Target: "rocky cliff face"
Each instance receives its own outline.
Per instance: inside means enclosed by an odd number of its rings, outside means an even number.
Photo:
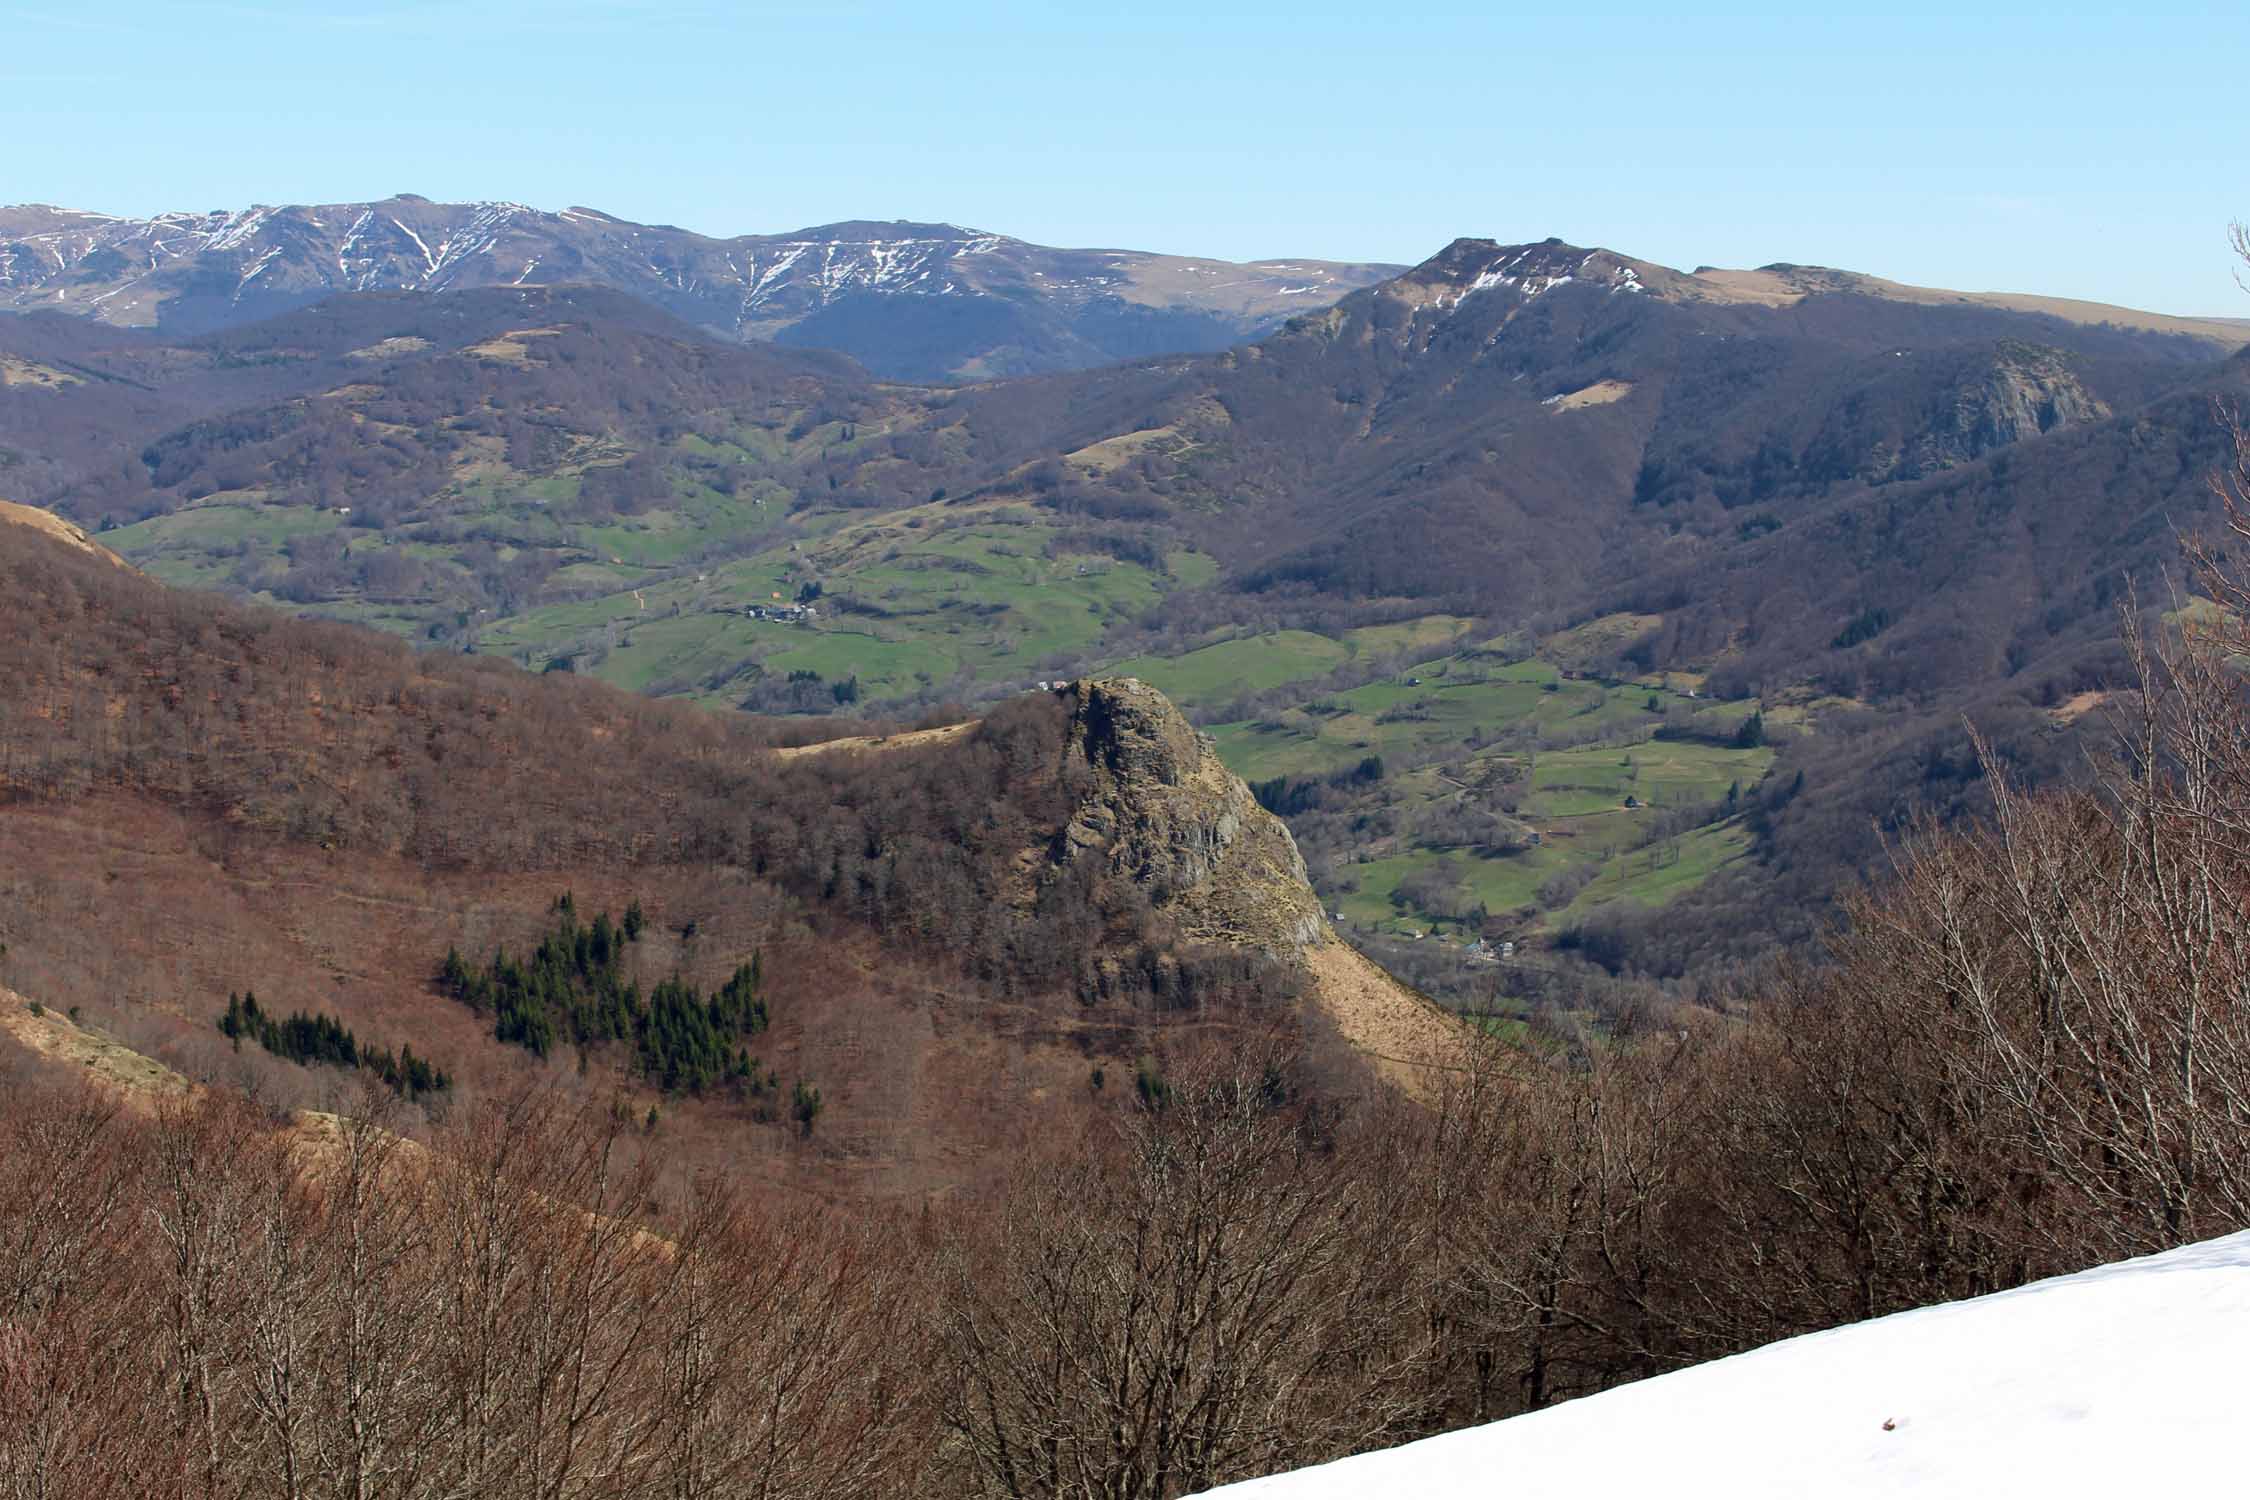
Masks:
[[[2086,390],[2059,350],[2019,344],[2004,344],[1984,377],[1957,390],[1951,410],[1941,411],[1913,449],[1907,469],[1914,475],[1930,473],[1971,461],[1999,448],[2066,426],[2103,419],[2112,414],[2109,407]]]
[[[1328,936],[1300,854],[1285,826],[1257,804],[1245,785],[1222,765],[1210,739],[1196,730],[1161,693],[1134,678],[1080,681],[1063,690],[1072,712],[1069,770],[1090,789],[1050,852],[1055,868],[1090,851],[1105,861],[1109,874],[1141,887],[1189,940],[1249,945],[1286,960]]]
[[[1845,378],[1770,432],[1725,471],[1714,470],[1714,489],[1753,502],[1811,494],[1845,485],[1876,486],[1917,481],[1973,463],[1988,454],[2062,429],[2102,421],[2113,409],[2085,380],[2088,362],[2060,348],[2004,339],[1958,346],[1891,350],[1860,360]],[[1796,439],[1785,436],[1793,423],[1811,435]]]
[[[1186,941],[1250,947],[1295,967],[1304,979],[1304,1000],[1377,1075],[1417,1098],[1431,1101],[1464,1062],[1464,1034],[1455,1019],[1404,986],[1335,936],[1323,914],[1291,834],[1219,760],[1213,742],[1195,729],[1161,693],[1134,678],[1084,680],[1061,689],[1072,715],[1066,774],[1084,788],[1075,813],[1046,853],[1050,877],[1089,852],[1104,862],[1109,876],[1139,885]]]

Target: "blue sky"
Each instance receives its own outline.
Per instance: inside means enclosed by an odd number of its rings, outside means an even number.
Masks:
[[[593,208],[718,234],[776,231],[848,217],[945,219],[1052,244],[1118,246],[1247,258],[1285,255],[1416,261],[1458,235],[1569,239],[1680,266],[1827,263],[1927,284],[2079,296],[2171,311],[2250,315],[2224,240],[2229,221],[2250,216],[2249,6],[2155,4],[2076,14],[2067,6],[1888,6],[1848,16],[1801,6],[1258,6],[1154,0],[1109,10],[960,0],[914,7],[849,0],[784,7],[565,0],[348,1],[334,6],[0,0],[0,202],[45,201],[118,213],[369,198],[397,192]]]

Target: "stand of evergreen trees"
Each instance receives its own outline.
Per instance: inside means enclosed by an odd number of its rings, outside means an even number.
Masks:
[[[440,990],[493,1020],[495,1036],[546,1057],[560,1041],[587,1047],[613,1041],[632,1044],[641,1076],[668,1092],[698,1093],[726,1084],[748,1094],[767,1094],[779,1085],[741,1043],[766,1029],[771,1019],[761,991],[760,961],[755,955],[708,998],[677,976],[659,982],[644,999],[637,983],[625,976],[624,953],[643,933],[643,915],[636,901],[616,923],[605,910],[589,924],[580,924],[573,900],[567,893],[555,902],[556,925],[527,957],[496,950],[489,962],[476,968],[450,949],[436,977]]]
[[[392,1091],[410,1099],[451,1089],[451,1077],[426,1059],[416,1056],[408,1044],[397,1052],[360,1043],[353,1033],[333,1016],[297,1011],[279,1019],[261,1006],[252,991],[237,995],[230,992],[227,1009],[217,1025],[238,1047],[245,1036],[255,1041],[268,1052],[298,1064],[362,1069],[378,1076]]]

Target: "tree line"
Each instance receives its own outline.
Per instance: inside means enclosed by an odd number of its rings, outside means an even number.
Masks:
[[[624,969],[625,951],[641,937],[645,919],[637,899],[615,924],[606,910],[582,926],[572,896],[566,892],[553,903],[554,925],[531,954],[517,958],[500,949],[482,966],[470,965],[450,948],[437,973],[438,990],[493,1021],[495,1037],[545,1057],[564,1040],[585,1049],[606,1042],[629,1042],[639,1075],[667,1092],[700,1093],[723,1084],[749,1095],[770,1094],[779,1083],[742,1045],[771,1024],[758,955],[742,965],[708,997],[676,975],[657,982],[646,998]]]
[[[338,1020],[329,1014],[294,1011],[283,1018],[261,1007],[253,992],[229,993],[227,1008],[218,1021],[218,1028],[238,1049],[246,1036],[271,1054],[299,1064],[363,1070],[379,1080],[392,1092],[409,1099],[450,1090],[452,1083],[446,1072],[404,1045],[397,1052],[362,1042]]]

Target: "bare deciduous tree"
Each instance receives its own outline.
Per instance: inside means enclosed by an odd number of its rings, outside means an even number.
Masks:
[[[1421,1364],[1428,1354],[1417,1218],[1349,1168],[1351,1149],[1278,1101],[1279,1072],[1239,1058],[1156,1085],[1115,1136],[1033,1168],[1001,1208],[990,1241],[956,1256],[948,1282],[947,1344],[954,1376],[945,1411],[978,1493],[1019,1497],[1101,1496],[1108,1500],[1155,1500],[1395,1440],[1420,1430],[1428,1402]]]

